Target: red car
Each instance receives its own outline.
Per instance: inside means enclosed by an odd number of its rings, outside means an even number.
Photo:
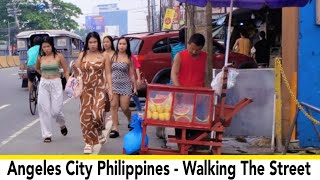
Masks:
[[[165,84],[170,81],[171,61],[171,46],[178,43],[178,31],[163,31],[165,32],[147,33],[137,33],[124,35],[130,39],[130,43],[132,54],[136,56],[141,65],[141,71],[149,83],[158,83]],[[252,58],[238,53],[230,52],[229,57],[229,63],[233,63],[233,66],[237,68],[254,68],[258,66]],[[224,64],[224,58],[225,48],[215,40],[211,40],[213,41],[213,69],[221,69]]]

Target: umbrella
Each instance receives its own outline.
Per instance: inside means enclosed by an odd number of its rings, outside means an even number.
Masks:
[[[177,0],[180,2],[186,3],[197,6],[204,7],[209,2],[211,2],[213,8],[214,7],[230,7],[230,9],[233,9],[233,7],[245,8],[254,9],[259,9],[265,7],[273,8],[292,7],[301,7],[306,5],[310,0]],[[232,11],[230,11],[228,26],[227,41],[225,57],[225,67],[228,63],[228,60],[230,44],[231,26],[232,15]]]

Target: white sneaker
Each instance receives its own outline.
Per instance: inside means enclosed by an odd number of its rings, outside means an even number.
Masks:
[[[86,144],[84,148],[84,154],[92,154],[93,149],[92,151],[93,148],[92,145],[88,144]]]

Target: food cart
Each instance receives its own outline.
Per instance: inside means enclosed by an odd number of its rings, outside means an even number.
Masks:
[[[140,154],[221,154],[222,140],[225,128],[229,126],[233,116],[243,108],[252,102],[252,100],[246,97],[235,105],[226,105],[225,101],[227,89],[228,68],[225,68],[221,96],[219,97],[219,101],[215,106],[214,101],[215,95],[213,90],[208,88],[189,88],[166,85],[150,84],[147,89],[145,116],[142,126],[142,143],[140,151]],[[178,147],[177,150],[162,148],[150,148],[145,145],[145,139],[148,126],[157,126],[174,128],[181,130],[181,135],[169,136],[168,138],[168,142],[177,143]],[[199,151],[192,147],[196,145],[207,146],[209,147],[207,152]],[[197,133],[188,133],[191,131],[197,131]]]

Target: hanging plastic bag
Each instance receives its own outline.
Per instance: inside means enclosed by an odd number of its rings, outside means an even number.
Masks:
[[[132,123],[130,123],[130,127],[134,128],[124,136],[123,149],[125,150],[126,154],[132,154],[140,150],[142,141],[142,128],[141,124],[143,120],[136,112],[131,118]],[[145,141],[145,146],[148,146],[148,137],[146,134]]]
[[[80,96],[81,96],[83,89],[82,74],[80,69],[78,68],[77,68],[79,75],[76,77],[74,77],[74,73],[70,76],[67,82],[65,89],[66,95],[71,98],[76,98]]]
[[[215,91],[215,94],[219,95],[220,97],[222,89],[223,77],[224,67],[221,72],[219,72],[213,80],[211,84],[212,89]],[[236,80],[236,79],[239,74],[238,70],[234,68],[228,68],[228,76],[227,85],[227,89],[229,89],[235,86]]]

